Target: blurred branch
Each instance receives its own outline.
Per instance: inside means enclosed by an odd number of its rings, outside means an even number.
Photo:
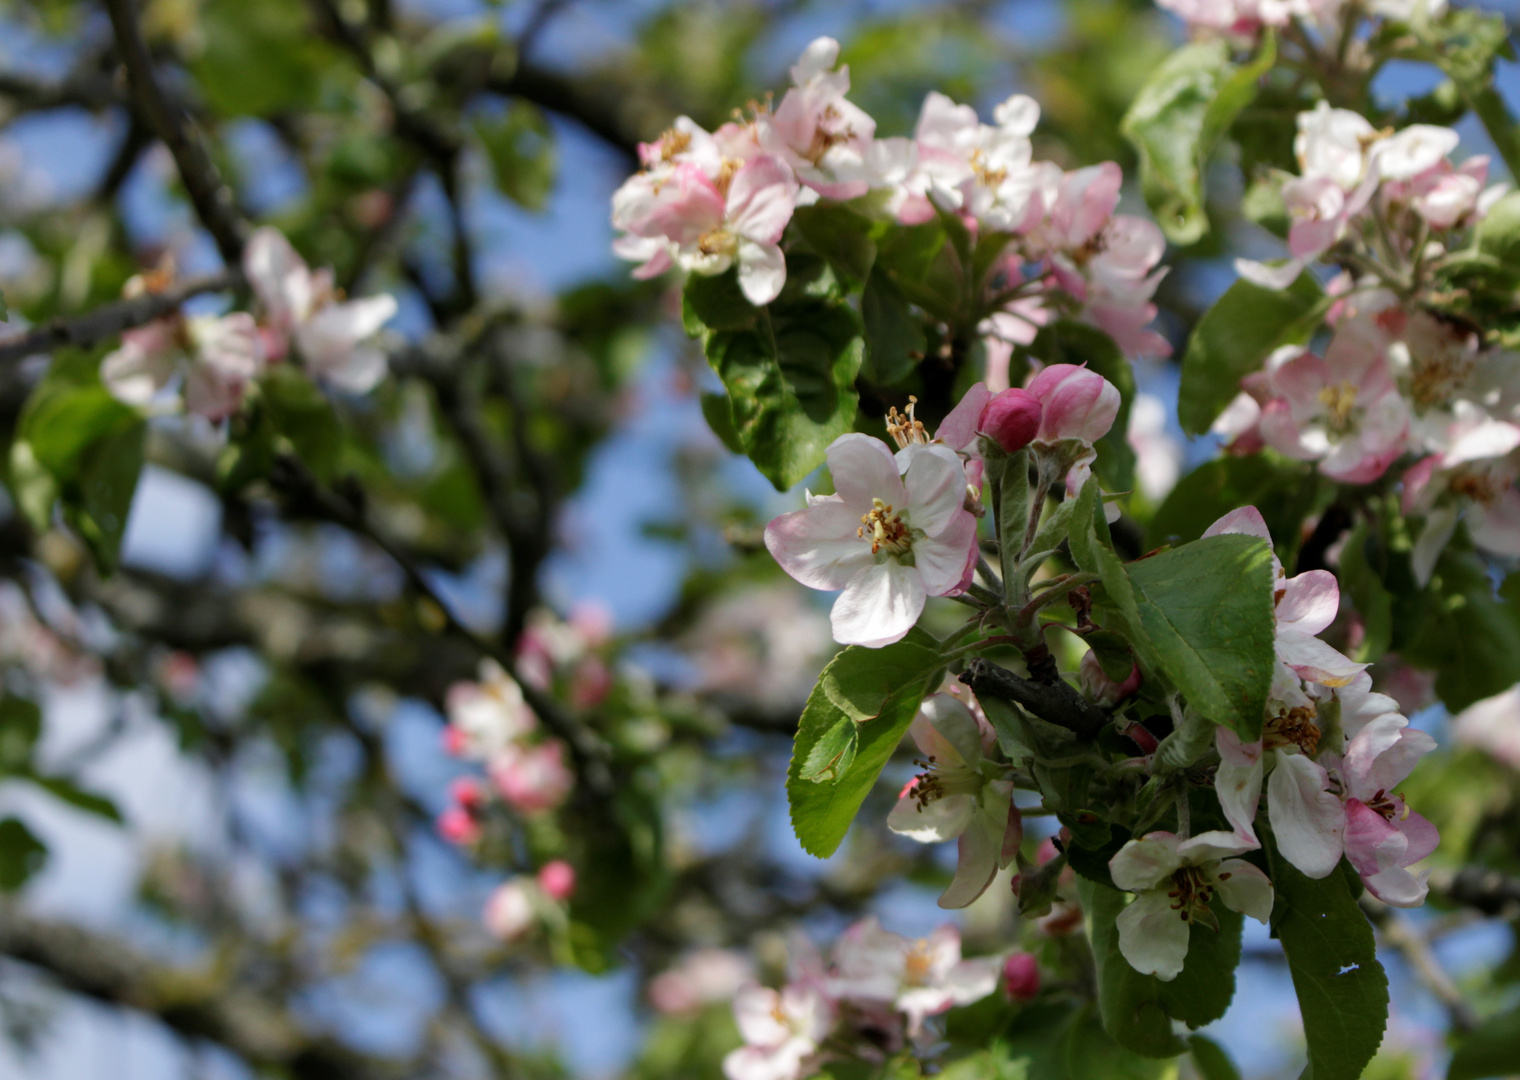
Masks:
[[[13,112],[38,112],[67,107],[77,107],[98,112],[124,103],[112,80],[104,74],[90,71],[79,71],[60,81],[46,81],[11,72],[0,72],[0,97],[8,98]]]
[[[401,1076],[402,1072],[362,1056],[324,1037],[307,1032],[283,1005],[251,992],[220,972],[166,967],[111,937],[70,924],[30,917],[9,906],[0,908],[0,952],[45,971],[67,990],[113,1005],[131,1008],[152,1015],[184,1038],[211,1040],[236,1054],[257,1070],[276,1070],[294,1080],[372,1080]]]
[[[13,362],[34,354],[66,346],[88,348],[115,337],[124,331],[173,314],[185,301],[197,295],[236,288],[242,283],[241,271],[230,270],[220,274],[190,279],[162,293],[152,293],[104,305],[89,312],[71,316],[60,316],[20,334],[0,339],[0,363]]]
[[[1429,883],[1432,891],[1453,902],[1473,908],[1489,916],[1513,914],[1520,911],[1520,878],[1507,876],[1499,872],[1480,866],[1468,866],[1454,873],[1439,870],[1432,873]]]
[[[640,133],[625,115],[624,108],[627,95],[615,87],[595,85],[584,79],[575,79],[536,65],[521,61],[509,77],[497,77],[487,81],[486,90],[499,95],[519,98],[573,121],[621,153],[631,165],[637,165]]]
[[[141,33],[133,0],[104,0],[114,30],[118,53],[126,69],[135,104],[144,121],[169,148],[196,213],[213,238],[227,267],[239,265],[248,229],[236,210],[234,198],[203,146],[186,112],[170,99],[156,79],[152,60]]]
[[[1453,1030],[1466,1033],[1476,1026],[1477,1018],[1471,1006],[1439,963],[1429,942],[1416,924],[1387,906],[1364,897],[1362,906],[1387,943],[1398,950],[1409,963],[1419,981],[1446,1008]]]

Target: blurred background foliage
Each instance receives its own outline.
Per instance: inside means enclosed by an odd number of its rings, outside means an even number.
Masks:
[[[1119,119],[1181,32],[1146,0],[632,2],[609,0],[143,0],[140,24],[161,82],[190,115],[246,218],[274,223],[348,292],[398,295],[390,378],[370,397],[328,399],[301,380],[270,379],[226,446],[212,431],[174,417],[151,421],[138,439],[148,464],[134,490],[104,483],[120,456],[77,458],[69,432],[113,417],[44,411],[38,384],[87,386],[108,343],[0,364],[0,436],[52,456],[70,514],[48,517],[52,497],[10,452],[0,533],[0,647],[7,695],[0,708],[0,1073],[23,1076],[712,1077],[737,1039],[727,1007],[736,971],[775,976],[794,926],[824,941],[866,911],[912,936],[934,928],[951,855],[889,836],[883,784],[839,855],[821,864],[803,855],[787,828],[781,785],[799,706],[831,650],[825,614],[763,555],[759,525],[794,505],[707,432],[698,393],[717,384],[680,324],[669,283],[633,283],[608,254],[607,196],[635,162],[635,147],[684,112],[710,128],[777,85],[800,47],[821,32],[841,38],[859,102],[888,134],[907,133],[929,89],[987,108],[1017,89],[1042,103],[1035,153],[1069,168],[1111,159],[1136,176]],[[89,0],[0,2],[0,282],[15,326],[116,301],[129,277],[172,259],[186,278],[222,267],[167,153],[132,100],[104,6]],[[1520,900],[1520,804],[1513,770],[1473,749],[1442,748],[1405,792],[1444,833],[1423,952],[1389,948],[1395,1017],[1373,1077],[1440,1076],[1448,1031],[1513,1004],[1520,975],[1512,929]],[[592,606],[611,613],[612,637],[594,647],[617,674],[609,697],[564,719],[593,740],[577,793],[560,815],[496,823],[473,858],[432,829],[460,767],[439,745],[447,687],[475,675],[479,638],[511,656],[529,628]],[[1228,256],[1273,250],[1238,208],[1255,162],[1283,156],[1269,145],[1216,165],[1208,186],[1213,232],[1169,256],[1160,327],[1176,346],[1230,279]],[[1212,1032],[1250,1077],[1289,1075],[1299,1023],[1279,950],[1263,933],[1248,940],[1242,995]],[[570,858],[582,878],[567,918],[506,947],[481,928],[480,907],[495,882],[555,857]],[[1037,1040],[1067,1014],[991,1000],[950,1032],[960,1042]],[[1030,937],[1000,885],[963,916],[969,948],[992,952],[1023,934],[1059,962],[1063,939]],[[1251,476],[1217,467],[1201,491],[1231,506],[1250,497]],[[1440,80],[1411,66],[1387,74],[1390,94],[1424,93]],[[1140,369],[1141,389],[1174,400],[1176,367]],[[1454,998],[1432,993],[1423,963],[1452,972]],[[1207,438],[1187,446],[1189,464],[1213,457]],[[1010,1078],[1006,1055],[974,1066]],[[280,473],[292,454],[310,475]],[[1439,706],[1419,722],[1442,731]]]

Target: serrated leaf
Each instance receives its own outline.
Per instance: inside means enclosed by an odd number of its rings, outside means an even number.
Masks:
[[[700,407],[709,427],[727,449],[736,454],[742,454],[744,450],[734,426],[732,411],[727,394],[708,391],[702,391],[700,395]]]
[[[109,575],[115,570],[132,503],[145,461],[147,426],[140,418],[130,426],[100,439],[81,455],[75,480],[62,486],[66,519],[85,541],[102,572]]]
[[[787,782],[793,827],[805,851],[826,858],[837,849],[861,805],[916,714],[931,679],[942,667],[938,641],[915,627],[902,641],[875,650],[852,645],[840,653],[824,670],[807,703],[798,726]],[[840,725],[850,725],[853,739]],[[832,776],[827,764],[835,765]]]
[[[913,372],[927,347],[927,340],[921,320],[914,314],[900,291],[885,273],[872,273],[866,282],[862,296],[862,314],[866,347],[864,375],[873,382],[884,385],[892,385],[906,378]]]
[[[1280,345],[1308,340],[1328,302],[1315,279],[1305,272],[1288,290],[1269,290],[1245,280],[1237,280],[1201,318],[1189,339],[1184,356],[1178,408],[1180,425],[1188,435],[1202,435],[1239,392],[1241,378],[1259,369],[1271,351]]]
[[[471,121],[471,127],[486,153],[497,189],[520,206],[532,211],[543,211],[554,188],[558,162],[553,132],[543,112],[534,106],[521,100],[515,100],[499,115],[476,114]]]
[[[735,430],[744,451],[779,491],[793,487],[822,463],[829,443],[854,428],[858,397],[853,384],[864,354],[858,319],[845,304],[807,296],[787,302],[784,295],[766,309],[757,309],[752,328],[708,332],[704,343],[707,358],[729,391]]]
[[[1373,932],[1341,872],[1316,881],[1305,876],[1278,854],[1269,836],[1266,849],[1275,896],[1272,926],[1284,949],[1300,1007],[1308,1049],[1309,1064],[1304,1080],[1357,1080],[1382,1043],[1389,1001],[1387,976],[1377,959]]]

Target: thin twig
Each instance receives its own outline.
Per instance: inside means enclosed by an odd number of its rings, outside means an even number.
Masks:
[[[107,304],[79,315],[58,317],[24,332],[0,340],[0,363],[14,362],[29,356],[67,346],[88,348],[115,337],[124,331],[173,314],[187,300],[195,296],[239,287],[242,281],[241,271],[229,271],[220,274],[190,279],[164,292],[147,294],[127,300]]]

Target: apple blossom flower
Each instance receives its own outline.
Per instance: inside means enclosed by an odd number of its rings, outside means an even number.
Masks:
[[[811,498],[806,509],[778,516],[765,528],[766,547],[788,574],[811,589],[843,589],[830,614],[834,637],[841,643],[879,647],[902,639],[917,621],[928,596],[959,595],[969,584],[977,555],[975,517],[965,509],[966,471],[956,453],[944,445],[909,445],[897,459],[881,441],[862,434],[846,434],[832,442],[826,457],[838,494]]]
[[[536,886],[530,879],[511,878],[497,886],[489,896],[483,909],[482,920],[488,932],[501,942],[511,942],[525,935],[537,921]]]
[[[958,862],[955,877],[938,900],[940,908],[964,908],[983,893],[999,871],[1014,860],[1023,837],[1022,821],[1012,802],[1013,783],[995,763],[983,759],[984,729],[966,704],[947,694],[934,694],[924,700],[908,731],[925,758],[920,763],[925,769],[903,791],[887,819],[889,829],[924,844],[958,839]]]
[[[723,1071],[728,1080],[798,1080],[811,1071],[808,1066],[833,1028],[835,1017],[833,1003],[815,986],[799,982],[777,990],[753,984],[741,988],[734,999],[734,1015],[745,1045],[730,1052],[723,1060]]]
[[[853,1001],[886,1003],[907,1016],[909,1037],[917,1037],[926,1018],[984,998],[997,988],[1000,965],[996,958],[962,959],[959,929],[949,925],[937,929],[927,938],[914,941],[883,929],[874,917],[868,917],[844,932],[835,949],[835,968],[828,985],[834,997]]]
[[[836,66],[841,45],[833,38],[821,37],[810,43],[791,72],[794,85],[760,128],[761,145],[787,162],[800,182],[828,198],[843,200],[863,195],[868,189],[868,159],[875,132],[875,120],[844,97],[850,87],[848,65]]]
[[[1014,453],[1030,443],[1040,430],[1043,407],[1040,401],[1027,391],[1016,388],[1010,388],[993,395],[983,410],[980,421],[980,430],[994,440],[1005,452]]]
[[[1102,438],[1112,427],[1121,403],[1119,390],[1100,375],[1080,365],[1055,364],[1045,367],[1030,383],[1026,392],[1044,407],[1035,439],[1049,445],[1070,438],[1090,445]]]
[[[1408,776],[1420,758],[1435,748],[1435,742],[1428,734],[1409,727],[1407,719],[1396,713],[1386,713],[1367,722],[1348,742],[1343,756],[1327,752],[1320,759],[1331,779],[1331,788],[1344,802],[1346,816],[1343,837],[1344,853],[1373,895],[1392,906],[1411,907],[1422,905],[1427,892],[1426,872],[1414,876],[1406,868],[1434,852],[1440,836],[1431,822],[1411,810],[1393,788]]]
[[[1231,858],[1255,847],[1230,832],[1212,831],[1185,840],[1170,832],[1158,831],[1127,842],[1108,864],[1116,886],[1137,896],[1117,917],[1120,953],[1135,970],[1168,982],[1182,972],[1188,948],[1191,925],[1196,921],[1217,928],[1217,920],[1209,906],[1216,892],[1226,906],[1267,924],[1273,905],[1273,889],[1266,875],[1246,860]]]
[[[551,739],[531,746],[510,746],[498,752],[488,763],[488,772],[498,792],[507,803],[522,813],[530,814],[541,813],[558,808],[574,786],[574,774],[565,762],[564,746],[560,741]]]
[[[1497,760],[1513,769],[1520,770],[1520,684],[1496,695],[1477,701],[1456,715],[1451,722],[1456,742],[1484,750]]]
[[[449,726],[446,730],[446,746],[455,756],[487,761],[537,729],[537,719],[523,697],[521,687],[494,660],[486,659],[479,664],[479,682],[458,682],[448,690],[446,705]]]
[[[798,201],[798,182],[782,159],[764,154],[743,163],[731,172],[725,167],[715,178],[691,161],[679,164],[657,186],[643,212],[623,222],[634,235],[667,240],[672,246],[674,262],[687,271],[705,275],[720,274],[737,264],[740,287],[752,304],[766,305],[779,295],[786,276],[785,257],[778,243]]]
[[[331,270],[311,271],[281,232],[267,226],[254,231],[244,251],[243,270],[264,314],[261,326],[267,361],[283,359],[293,343],[307,371],[341,390],[357,394],[367,393],[385,375],[387,359],[373,339],[398,310],[395,298],[387,294],[346,301],[334,285]]]
[[[1264,408],[1259,430],[1267,445],[1289,457],[1316,462],[1325,476],[1347,483],[1368,483],[1379,478],[1406,447],[1410,421],[1409,408],[1393,377],[1382,345],[1370,332],[1344,325],[1334,335],[1323,359],[1305,350],[1286,346],[1269,357],[1267,372],[1273,398]]]
[[[101,359],[100,380],[117,399],[134,406],[146,406],[178,376],[183,377],[182,392],[185,410],[217,423],[238,412],[245,391],[264,369],[263,354],[253,317],[241,311],[222,316],[201,316],[160,320],[123,332],[121,346]]]
[[[1260,846],[1253,823],[1267,767],[1271,766],[1267,789],[1268,814],[1281,855],[1310,878],[1325,878],[1339,863],[1345,815],[1340,799],[1328,790],[1330,781],[1324,768],[1311,759],[1321,736],[1312,705],[1281,709],[1265,722],[1262,739],[1246,744],[1233,732],[1221,726],[1216,731],[1216,747],[1221,759],[1214,781],[1222,809],[1236,836],[1254,846]]]

